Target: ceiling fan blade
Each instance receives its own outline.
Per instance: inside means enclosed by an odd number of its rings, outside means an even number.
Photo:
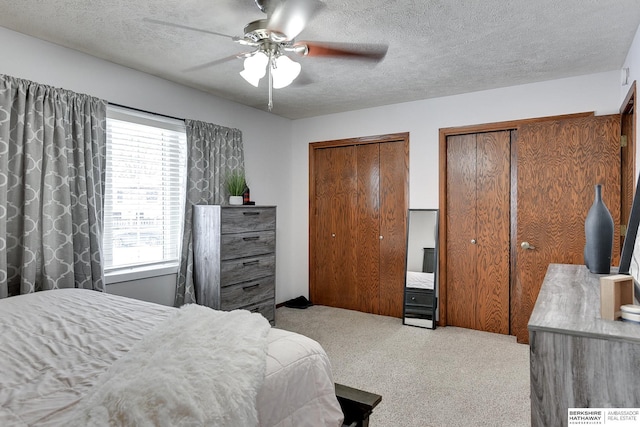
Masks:
[[[192,72],[215,66],[235,59],[238,59],[250,54],[251,53],[241,53],[237,54],[222,58],[208,62],[189,68],[182,70],[184,72]]]
[[[280,0],[275,6],[271,6],[270,13],[268,19],[267,29],[277,32],[286,36],[288,40],[293,40],[304,28],[316,12],[325,5],[320,0]]]
[[[144,21],[152,23],[157,24],[193,31],[209,34],[215,35],[223,37],[228,38],[234,41],[242,40],[238,37],[229,35],[217,32],[184,25],[169,22],[165,21],[148,18],[143,18]]]
[[[296,52],[304,56],[315,57],[337,57],[349,59],[357,59],[380,62],[386,56],[388,49],[388,45],[382,44],[368,44],[324,42],[300,42],[294,44],[294,47],[302,46],[307,48]]]

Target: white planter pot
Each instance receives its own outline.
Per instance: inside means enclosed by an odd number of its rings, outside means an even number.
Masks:
[[[229,204],[232,205],[242,205],[243,203],[243,196],[230,196],[229,199]]]

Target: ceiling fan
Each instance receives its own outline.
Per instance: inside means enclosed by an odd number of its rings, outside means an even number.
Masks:
[[[256,20],[245,25],[243,37],[232,36],[217,32],[159,20],[144,18],[145,21],[228,38],[241,45],[250,47],[252,50],[216,60],[191,68],[185,71],[194,71],[214,66],[235,59],[244,59],[244,69],[239,74],[248,82],[257,88],[261,78],[268,74],[269,103],[267,108],[271,111],[273,104],[272,90],[286,87],[296,79],[301,70],[301,65],[290,58],[289,54],[312,57],[335,57],[379,62],[386,56],[388,46],[383,44],[363,44],[299,41],[295,40],[311,19],[325,4],[318,0],[254,0],[259,9],[267,15],[265,19]]]

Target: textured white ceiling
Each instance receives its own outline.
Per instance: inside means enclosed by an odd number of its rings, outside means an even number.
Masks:
[[[383,105],[612,70],[621,68],[640,21],[640,0],[350,0],[323,0],[326,5],[307,26],[297,40],[361,43],[386,43],[390,47],[384,61],[374,66],[360,61],[319,58],[298,58],[304,72],[291,87],[274,91],[274,114],[294,119]],[[249,85],[238,74],[243,67],[240,59],[197,71],[185,72],[189,68],[247,50],[227,38],[158,25],[142,20],[147,17],[200,28],[241,37],[245,23],[265,17],[252,0],[110,0],[0,0],[0,26],[43,39],[263,110],[267,109],[267,89],[263,78],[259,89]]]

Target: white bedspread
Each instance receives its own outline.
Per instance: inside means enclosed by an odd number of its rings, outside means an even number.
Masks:
[[[214,426],[218,425],[239,426],[257,426],[256,396],[264,380],[269,323],[263,316],[242,310],[228,312],[218,311],[202,306],[191,304],[182,307],[157,326],[121,358],[117,360],[80,402],[73,416],[73,426],[79,427],[121,425],[141,427],[190,425]]]
[[[69,289],[42,292],[0,300],[0,426],[63,425],[82,408],[83,398],[95,392],[99,379],[117,360],[122,358],[158,324],[177,312],[173,308],[86,290]],[[342,414],[335,396],[330,366],[327,356],[318,343],[300,335],[272,328],[267,337],[267,355],[264,381],[257,397],[257,410],[260,425],[285,427],[302,426],[341,426]]]
[[[434,273],[428,273],[412,271],[407,271],[407,279],[406,286],[412,288],[427,289],[434,290]]]

